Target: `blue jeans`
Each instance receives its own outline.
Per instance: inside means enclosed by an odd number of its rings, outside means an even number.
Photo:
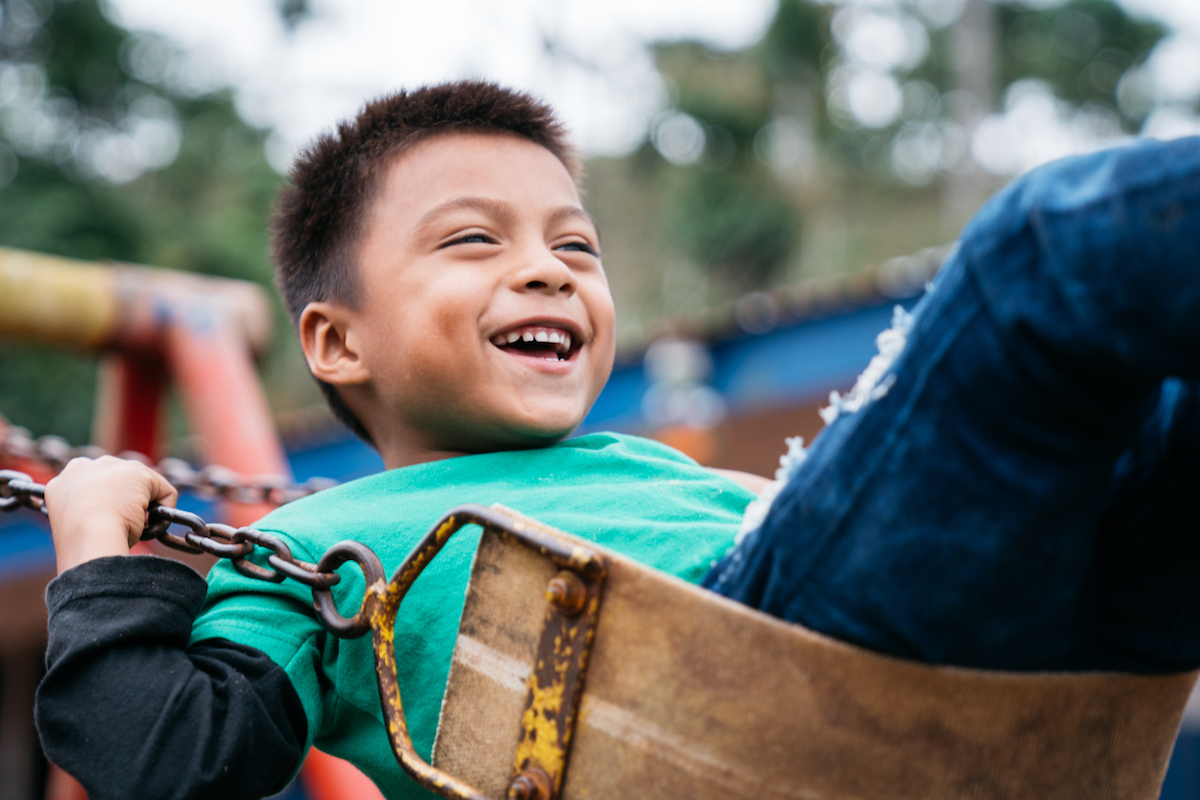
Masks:
[[[869,403],[839,416],[822,432],[778,496],[760,528],[713,568],[704,585],[771,614],[875,651],[930,663],[1012,670],[1172,672],[1200,667],[1200,237],[1200,137],[1166,142],[1149,141],[1058,162],[1034,171],[998,194],[965,229],[958,248],[916,309],[904,348],[888,369]]]

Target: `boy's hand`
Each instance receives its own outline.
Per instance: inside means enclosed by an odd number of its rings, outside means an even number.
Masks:
[[[127,555],[131,547],[138,542],[145,526],[148,507],[152,500],[167,506],[175,506],[178,493],[165,478],[142,463],[104,455],[98,459],[77,458],[70,461],[59,475],[47,484],[45,495],[55,547],[58,574],[92,559],[108,556]]]

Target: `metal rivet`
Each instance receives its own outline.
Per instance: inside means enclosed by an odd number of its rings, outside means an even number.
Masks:
[[[553,790],[549,776],[545,771],[535,766],[526,768],[514,778],[509,787],[507,795],[508,800],[552,800]]]
[[[553,577],[547,587],[546,596],[548,601],[559,607],[564,614],[572,616],[578,614],[582,610],[587,599],[587,588],[581,579],[574,573],[568,570],[563,570]]]

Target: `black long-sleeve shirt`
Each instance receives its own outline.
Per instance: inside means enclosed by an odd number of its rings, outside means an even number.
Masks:
[[[193,621],[206,595],[206,582],[189,567],[161,557],[136,556],[97,559],[69,570],[50,582],[45,596],[49,612],[48,670],[36,696],[35,720],[47,757],[81,782],[92,800],[177,800],[211,798],[255,800],[282,788],[300,760],[308,726],[300,700],[284,671],[259,650],[225,640],[210,640],[188,646]]]

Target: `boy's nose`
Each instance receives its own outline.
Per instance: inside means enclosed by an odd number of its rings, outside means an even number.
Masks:
[[[575,275],[550,249],[537,254],[523,267],[515,271],[511,280],[513,290],[539,292],[551,295],[563,294],[568,297],[574,294],[576,290]]]

